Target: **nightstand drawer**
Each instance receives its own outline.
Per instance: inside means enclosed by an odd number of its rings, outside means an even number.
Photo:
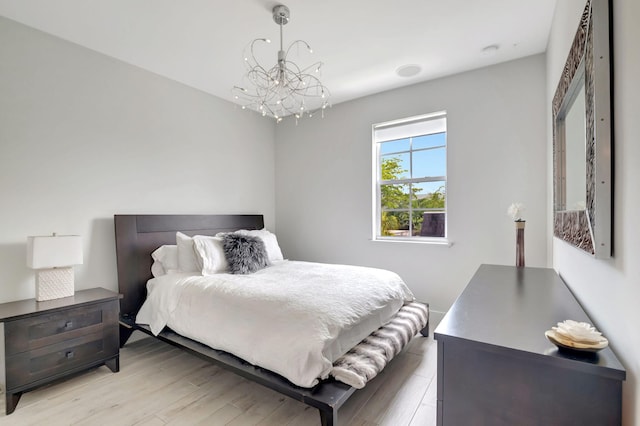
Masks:
[[[70,309],[60,312],[12,321],[5,322],[5,348],[7,356],[33,350],[58,343],[67,341],[87,335],[101,332],[105,324],[114,324],[117,320],[114,315],[117,311],[118,300]]]
[[[117,356],[119,351],[118,344],[118,329],[110,325],[101,331],[40,348],[6,357],[6,389],[15,389],[54,376],[63,374],[79,367],[85,367],[93,363],[99,364],[101,360],[113,356]]]

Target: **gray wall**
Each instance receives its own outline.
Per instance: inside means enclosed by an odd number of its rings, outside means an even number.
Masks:
[[[515,226],[505,211],[512,202],[519,201],[526,205],[526,263],[532,266],[545,266],[547,262],[546,134],[545,63],[544,54],[531,57],[375,95],[338,105],[328,110],[324,119],[281,123],[276,127],[276,210],[278,237],[286,256],[297,259],[373,266],[393,270],[401,275],[419,299],[430,303],[433,310],[443,312],[447,310],[481,263],[515,264]],[[442,110],[447,110],[448,143],[448,234],[453,246],[371,241],[372,217],[372,124]]]
[[[52,232],[82,235],[84,245],[84,264],[76,267],[76,289],[99,286],[117,290],[113,221],[113,213],[263,213],[268,227],[274,228],[274,124],[227,102],[156,75],[0,17],[0,236],[1,302],[34,297],[34,272],[26,267],[26,238],[30,235],[45,235]]]
[[[638,259],[640,252],[640,191],[638,187],[640,180],[640,145],[637,140],[640,133],[640,122],[637,115],[640,110],[640,83],[637,76],[640,65],[640,51],[638,44],[640,29],[637,24],[640,19],[640,3],[636,0],[613,0],[614,71],[613,75],[614,93],[614,194],[613,235],[614,239],[613,258],[609,260],[597,260],[556,238],[551,238],[553,265],[567,283],[597,326],[610,341],[611,346],[627,369],[627,378],[623,389],[623,425],[640,425],[640,394],[638,390],[638,376],[640,372],[640,333],[637,328],[640,323],[640,263]],[[550,105],[584,6],[584,0],[557,1],[556,10],[547,52],[547,71],[548,141],[549,151],[552,146]],[[549,158],[549,181],[552,181],[551,158]]]

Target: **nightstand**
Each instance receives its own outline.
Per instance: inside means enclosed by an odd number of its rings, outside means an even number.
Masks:
[[[4,343],[3,360],[7,415],[13,412],[23,392],[75,373],[104,364],[114,372],[119,372],[119,294],[102,288],[78,291],[71,297],[38,302],[32,299],[0,304],[0,320],[3,324],[2,342]]]

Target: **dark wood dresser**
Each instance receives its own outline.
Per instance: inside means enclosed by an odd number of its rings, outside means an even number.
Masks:
[[[89,368],[105,364],[114,372],[119,371],[119,294],[100,288],[77,291],[74,296],[41,302],[37,302],[33,299],[0,304],[0,320],[3,324],[4,359],[3,357],[7,415],[13,412],[23,392],[52,381]]]
[[[626,371],[609,347],[597,353],[583,354],[559,350],[544,337],[544,332],[559,322],[570,319],[592,323],[563,281],[552,269],[487,265],[482,265],[436,329],[433,336],[438,341],[437,390],[437,425],[621,425],[622,383],[626,377]]]

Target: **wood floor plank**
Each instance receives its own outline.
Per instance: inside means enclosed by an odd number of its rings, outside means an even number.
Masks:
[[[404,352],[400,354],[387,366],[384,383],[367,402],[367,410],[362,410],[358,417],[368,421],[380,424],[384,421],[392,421],[391,425],[408,425],[426,390],[429,379],[413,374],[414,370],[419,366],[421,359],[413,354]]]
[[[4,413],[4,394],[0,403],[0,424],[10,426],[46,425],[50,426],[121,425],[125,426],[204,425],[316,426],[320,424],[320,417],[317,410],[240,377],[163,342],[150,338],[144,338],[127,344],[121,351],[121,371],[115,374],[103,366],[25,393],[19,403],[15,412],[7,417]],[[355,393],[338,413],[339,425],[368,426],[376,425],[413,426],[430,426],[435,424],[436,391],[435,387],[436,345],[432,338],[418,337],[411,342],[409,347],[363,389]]]
[[[219,426],[228,425],[230,421],[231,421],[244,413],[240,409],[230,404],[225,405],[197,423],[181,423],[184,424],[193,424],[211,426]]]
[[[206,395],[180,412],[181,415],[173,416],[167,425],[198,424],[203,421],[215,417],[215,413],[227,406],[234,407],[236,410],[231,410],[238,413],[237,415],[241,414],[242,410],[232,405],[232,401],[248,391],[244,386],[244,382],[237,382],[232,384],[223,392]],[[230,409],[228,408],[223,412],[228,413]]]
[[[289,398],[285,398],[284,402],[277,407],[272,413],[256,424],[258,426],[277,425],[286,425],[291,423],[301,412],[306,407],[302,402]]]
[[[378,423],[373,422],[369,420],[367,420],[359,416],[355,416],[357,417],[350,423],[349,424],[348,422],[349,426],[378,426]]]
[[[422,399],[421,404],[431,405],[435,407],[437,404],[437,375],[434,375]]]
[[[405,425],[409,424],[424,394],[426,386],[428,386],[429,380],[421,376],[415,375],[411,375],[393,395],[385,394],[383,398],[377,399],[374,397],[369,403],[366,412],[365,419],[370,420],[380,425],[388,426]],[[381,409],[377,412],[375,404],[381,403]],[[369,416],[370,413],[376,413],[377,416]],[[382,395],[378,392],[375,396]]]
[[[289,422],[286,426],[317,426],[321,424],[319,415],[318,410],[308,406],[305,406],[296,416],[296,417]],[[267,426],[280,426],[275,423],[271,423]]]
[[[151,415],[133,424],[133,426],[164,426],[166,423],[154,415]]]
[[[232,388],[239,386],[242,382],[238,380],[238,376],[230,372],[218,369],[218,374],[210,377],[210,383],[203,383],[193,392],[169,404],[159,411],[156,415],[168,423],[181,418],[187,413],[194,413],[203,407],[207,407],[227,393],[227,399],[223,399],[221,405],[216,408],[217,409],[230,402],[232,398],[228,396]]]
[[[424,351],[418,355],[414,352],[407,352],[404,356],[414,358],[417,363],[413,373],[414,374],[430,379],[436,376],[437,372],[437,363],[431,362],[431,360],[437,358],[437,347],[434,341],[432,345],[423,345]]]
[[[436,425],[436,405],[420,404],[417,409],[409,425],[409,426],[413,426]]]

